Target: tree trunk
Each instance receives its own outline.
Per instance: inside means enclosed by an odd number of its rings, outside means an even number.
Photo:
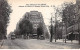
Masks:
[[[66,38],[67,34],[66,36],[67,32],[67,21],[66,23],[66,32],[65,36],[66,34],[65,39],[65,44],[66,42]]]
[[[50,41],[51,43],[53,39],[53,35],[51,33]]]

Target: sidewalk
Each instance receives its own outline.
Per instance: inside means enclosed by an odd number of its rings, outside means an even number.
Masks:
[[[74,40],[71,42],[71,40],[67,40],[66,38],[66,43],[73,43],[77,43],[75,44],[80,43],[76,40]],[[62,39],[58,40],[55,41],[59,42],[64,42],[65,44],[65,38],[64,40]]]
[[[80,49],[80,46],[78,41],[74,40],[71,42],[71,40],[66,40],[66,44],[65,41],[63,43],[63,39],[58,40],[57,39],[55,43],[55,39],[53,39],[53,41],[49,44],[54,45],[56,45],[65,49]],[[49,41],[48,39],[47,41]],[[45,41],[46,41],[46,40],[45,39]]]

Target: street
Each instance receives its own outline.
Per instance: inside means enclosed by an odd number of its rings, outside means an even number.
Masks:
[[[57,42],[49,42],[49,40],[44,40],[30,39],[17,39],[13,40],[8,39],[4,40],[2,47],[1,45],[0,47],[2,49],[80,49],[80,45],[77,44],[79,43],[75,43],[73,42],[74,43],[69,42],[65,43],[61,41],[61,42],[57,40]]]

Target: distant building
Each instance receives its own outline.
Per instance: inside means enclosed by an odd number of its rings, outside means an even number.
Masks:
[[[32,24],[33,26],[34,31],[32,32],[35,34],[37,34],[37,28],[40,26],[38,25],[42,25],[44,31],[43,35],[47,38],[49,37],[48,32],[48,31],[44,22],[43,17],[41,13],[42,12],[34,11],[29,11],[31,12],[26,12],[23,17],[23,19],[29,20]],[[48,36],[47,37],[47,35],[48,35]]]
[[[32,11],[30,12],[26,12],[25,16],[23,17],[28,20],[33,24],[33,28],[36,30],[41,22],[43,26],[44,20],[43,22],[43,17],[41,13],[37,11]]]

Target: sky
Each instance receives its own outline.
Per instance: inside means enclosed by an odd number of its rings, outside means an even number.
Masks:
[[[51,13],[54,13],[54,8],[50,6],[52,5],[52,6],[55,5],[57,7],[63,3],[66,2],[74,2],[75,4],[75,0],[8,0],[9,5],[10,5],[12,10],[13,10],[11,14],[10,15],[10,21],[9,19],[10,23],[8,25],[7,30],[7,34],[11,33],[10,32],[15,30],[16,28],[16,24],[19,22],[20,18],[23,18],[23,16],[26,12],[35,11],[41,12],[43,16],[45,24],[48,25],[50,24]],[[36,5],[41,4],[39,6],[42,4],[44,6],[48,6],[50,7],[24,7],[22,6],[26,6],[30,5],[31,6],[30,4],[38,4]]]

